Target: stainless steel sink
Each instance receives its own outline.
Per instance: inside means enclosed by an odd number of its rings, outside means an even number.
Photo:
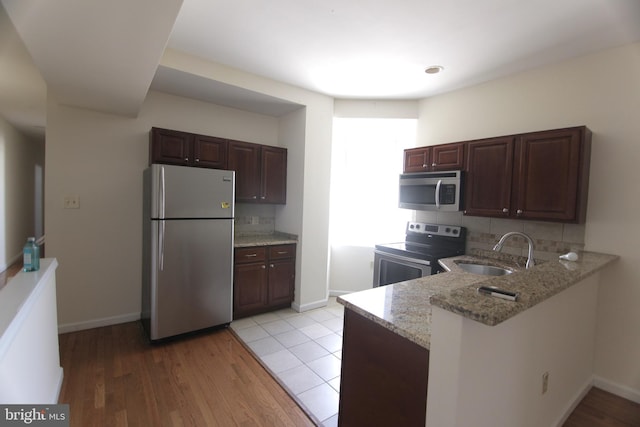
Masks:
[[[513,273],[513,271],[503,268],[495,266],[479,264],[463,262],[457,264],[461,269],[469,273],[481,275],[497,276],[501,276],[506,275]]]

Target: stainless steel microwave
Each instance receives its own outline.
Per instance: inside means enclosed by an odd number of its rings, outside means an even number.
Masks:
[[[462,171],[448,171],[444,172],[424,172],[401,174],[399,178],[399,207],[408,209],[438,211],[457,211],[462,210],[462,193],[463,175]]]

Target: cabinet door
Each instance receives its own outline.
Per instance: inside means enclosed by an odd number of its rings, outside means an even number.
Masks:
[[[260,201],[265,203],[286,204],[286,188],[287,166],[287,150],[283,148],[262,146],[261,151],[261,190]]]
[[[258,263],[236,264],[234,270],[234,319],[236,319],[263,310],[267,303],[267,285],[268,275],[266,265],[263,261]]]
[[[192,155],[191,150],[193,135],[189,133],[159,128],[152,128],[151,132],[150,157],[150,163],[156,163],[180,165],[189,165]]]
[[[268,292],[268,303],[270,307],[285,306],[289,306],[293,298],[295,274],[295,259],[270,261],[269,265]]]
[[[464,153],[465,143],[455,143],[453,144],[445,144],[432,146],[432,155],[431,170],[435,171],[450,170],[460,170],[464,168]]]
[[[421,148],[408,149],[404,150],[404,159],[403,172],[405,173],[430,171],[431,153],[432,147],[419,147]]]
[[[194,135],[193,155],[194,159],[193,160],[195,166],[219,169],[227,169],[227,142],[225,139],[200,135]]]
[[[511,207],[511,195],[513,160],[514,144],[514,137],[510,136],[467,142],[467,169],[465,187],[465,214],[481,216],[508,217]]]
[[[259,161],[260,149],[260,145],[237,141],[229,141],[228,146],[228,169],[236,171],[236,201],[247,202],[254,202],[258,201],[258,195],[260,191],[260,165]]]
[[[551,131],[539,132],[522,135],[517,142],[515,158],[513,197],[516,217],[524,219],[571,221],[576,219],[581,151],[581,136],[580,129],[573,128]]]

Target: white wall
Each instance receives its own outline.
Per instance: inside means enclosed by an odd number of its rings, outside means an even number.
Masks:
[[[181,64],[247,86],[249,90],[270,89],[269,95],[281,97],[307,106],[280,119],[151,91],[138,117],[134,119],[61,106],[53,98],[48,101],[46,195],[47,254],[59,259],[59,320],[62,330],[73,330],[137,319],[140,311],[141,252],[141,175],[148,162],[148,131],[153,126],[175,129],[271,145],[280,145],[289,148],[288,203],[276,211],[277,228],[300,236],[296,303],[300,309],[327,304],[328,189],[329,185],[331,120],[333,108],[331,99],[178,54],[169,55],[171,65]],[[80,210],[63,210],[61,202],[64,195],[80,195]]]
[[[637,338],[640,327],[640,253],[638,246],[640,199],[634,195],[633,186],[640,181],[640,120],[636,117],[640,107],[640,43],[611,49],[488,83],[423,100],[420,104],[419,144],[426,145],[586,124],[593,132],[590,186],[585,238],[586,249],[621,255],[621,260],[602,274],[598,304],[598,326],[595,373],[603,379],[601,386],[640,402],[640,342]]]
[[[560,426],[591,382],[593,373],[598,275],[590,277],[530,309],[496,326],[487,326],[436,307],[433,309],[427,413],[427,426],[448,427],[523,427]],[[542,394],[542,376],[547,371],[549,375],[547,392]]]
[[[36,188],[42,189],[42,182],[43,176],[37,174],[37,168],[43,173],[44,163],[44,144],[26,137],[18,131],[0,116],[0,271],[4,271],[8,266],[21,259],[23,246],[29,236],[41,237],[43,220],[41,208],[36,214],[36,206],[42,207],[42,195],[37,192]]]
[[[298,235],[303,226],[302,221],[304,182],[300,177],[304,176],[304,166],[305,148],[304,144],[305,136],[306,109],[302,108],[280,118],[279,125],[280,142],[287,150],[287,202],[285,206],[279,205],[275,207],[276,215],[275,230]],[[296,261],[296,274],[294,298],[294,306],[299,309],[302,304],[302,255],[302,235],[297,246]]]
[[[48,106],[47,146],[46,155],[46,210],[47,254],[59,260],[58,285],[59,321],[62,330],[81,329],[99,325],[137,319],[140,313],[142,220],[142,173],[148,162],[149,128],[156,126],[274,145],[278,142],[278,124],[275,118],[222,107],[206,103],[150,91],[137,120],[61,106],[51,99]],[[62,208],[63,197],[70,194],[80,197],[80,210],[66,210]]]

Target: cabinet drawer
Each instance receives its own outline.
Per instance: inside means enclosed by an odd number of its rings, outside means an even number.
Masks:
[[[266,247],[248,247],[246,248],[239,248],[235,250],[234,260],[236,264],[242,263],[257,262],[266,261]]]
[[[287,245],[283,245],[271,246],[269,249],[269,257],[271,260],[287,258],[291,258],[295,257],[295,245],[291,244]]]

